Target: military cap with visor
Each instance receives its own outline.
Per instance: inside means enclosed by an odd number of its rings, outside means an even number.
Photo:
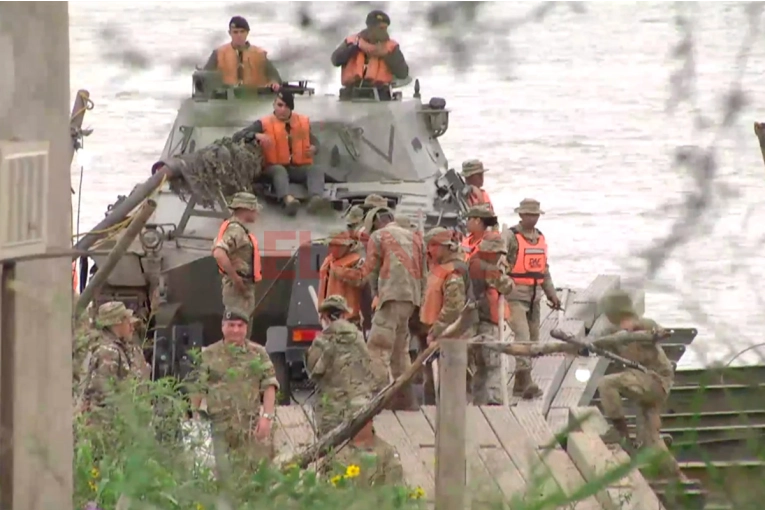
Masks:
[[[240,321],[249,322],[249,316],[244,312],[236,308],[229,307],[224,310],[223,317],[223,321]]]

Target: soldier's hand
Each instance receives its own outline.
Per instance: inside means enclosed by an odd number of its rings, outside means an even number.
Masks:
[[[363,39],[359,38],[359,40],[357,44],[360,50],[365,53],[368,54],[372,54],[375,50],[376,52],[376,46],[373,44]]]
[[[260,417],[257,424],[254,434],[256,439],[262,441],[268,438],[270,434],[271,428],[271,419],[264,417]]]
[[[270,137],[267,134],[263,133],[258,133],[256,134],[255,135],[255,139],[262,144],[262,145],[267,146],[271,145],[272,141]]]
[[[373,299],[371,306],[372,310],[375,311],[377,310],[379,303],[379,297],[377,296],[376,295]]]
[[[428,334],[426,339],[427,345],[431,345],[435,340],[434,336],[432,334]]]
[[[236,274],[236,278],[233,281],[234,286],[239,292],[244,293],[247,291],[246,287],[243,280],[241,276],[237,275]]]
[[[672,335],[672,331],[663,329],[664,328],[656,328],[652,330],[652,331],[654,338],[654,339],[659,340],[667,338],[671,336]]]

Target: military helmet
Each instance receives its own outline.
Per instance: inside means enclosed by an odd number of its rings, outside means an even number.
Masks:
[[[360,225],[364,220],[364,212],[360,205],[353,205],[349,210],[346,216],[346,225],[354,227]]]
[[[98,309],[96,319],[96,324],[101,327],[107,327],[120,324],[124,319],[129,318],[134,322],[141,320],[133,315],[133,310],[129,309],[121,302],[113,301],[102,304]]]
[[[469,177],[478,174],[484,173],[488,171],[488,169],[485,169],[483,164],[480,160],[476,159],[473,159],[462,162],[462,175],[465,177]]]
[[[606,315],[610,322],[617,324],[624,318],[637,315],[634,309],[633,303],[629,294],[622,290],[616,290],[608,293],[601,299],[600,306],[602,313]]]
[[[479,245],[479,252],[492,253],[507,253],[507,245],[499,232],[493,231],[487,231],[484,235],[482,240]]]
[[[228,204],[228,208],[233,210],[238,209],[246,209],[255,211],[259,211],[263,208],[259,203],[257,197],[251,193],[243,192],[239,192],[234,194]]]
[[[466,214],[467,218],[497,218],[497,216],[494,212],[489,204],[478,204],[469,208]]]
[[[355,240],[349,231],[342,231],[336,233],[331,236],[328,242],[328,246],[350,246],[354,244]]]
[[[231,321],[238,320],[246,322],[249,322],[249,316],[243,311],[237,308],[227,307],[224,312],[223,317],[223,321]]]
[[[347,304],[346,300],[343,296],[334,294],[327,297],[323,300],[318,309],[319,313],[323,313],[335,310],[340,311],[344,313],[350,313],[351,311]]]
[[[365,199],[363,205],[369,207],[383,207],[388,208],[388,201],[383,197],[377,194],[369,194]]]

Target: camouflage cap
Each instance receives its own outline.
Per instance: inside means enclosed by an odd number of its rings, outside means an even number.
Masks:
[[[119,324],[128,317],[135,322],[141,320],[133,315],[133,310],[129,309],[122,302],[114,301],[113,301],[102,304],[98,309],[96,319],[97,325],[104,327],[113,326]]]
[[[342,231],[336,233],[331,236],[328,242],[328,245],[333,246],[351,246],[355,241],[355,240],[349,231]]]
[[[616,324],[623,318],[636,315],[631,297],[628,293],[622,290],[616,290],[608,293],[601,299],[599,307],[601,311],[611,322]]]
[[[259,203],[257,197],[251,193],[243,192],[235,193],[229,202],[228,207],[233,210],[238,209],[246,209],[255,211],[259,211],[263,208]]]
[[[519,207],[515,208],[514,212],[520,214],[533,214],[540,215],[545,213],[540,206],[540,202],[534,199],[526,198],[521,201]]]
[[[366,197],[363,206],[382,207],[388,207],[388,201],[383,197],[377,194],[371,194]]]
[[[353,205],[349,210],[346,216],[346,224],[350,226],[356,226],[361,224],[364,220],[364,212],[360,205]]]
[[[223,314],[223,321],[234,321],[238,320],[240,321],[249,322],[249,317],[246,313],[239,309],[230,307],[226,308]]]
[[[342,295],[333,294],[324,299],[318,309],[319,313],[327,312],[333,310],[338,310],[342,312],[347,313],[351,312],[350,308],[348,307],[346,299]]]
[[[455,232],[443,227],[434,227],[425,233],[424,239],[427,245],[432,243],[434,244],[451,247],[455,247],[457,244],[455,241]]]
[[[496,215],[489,204],[478,204],[469,208],[466,215],[469,218],[496,218]]]
[[[488,169],[485,169],[483,164],[480,160],[476,159],[473,159],[462,162],[462,175],[465,177],[469,177],[473,175],[484,173],[488,171]]]
[[[507,253],[507,245],[498,231],[487,231],[484,235],[482,240],[479,245],[479,251],[486,253]]]

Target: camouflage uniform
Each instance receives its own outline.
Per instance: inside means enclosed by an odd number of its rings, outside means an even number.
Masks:
[[[512,292],[514,285],[510,277],[501,271],[497,265],[474,256],[470,261],[470,275],[478,302],[479,325],[475,342],[496,342],[499,337],[499,330],[498,325],[493,323],[486,293],[490,288],[496,289],[500,295],[507,296]],[[499,351],[479,345],[472,345],[469,354],[469,362],[474,374],[472,380],[472,397],[474,405],[502,405],[502,388],[501,355]],[[506,246],[499,233],[491,232],[479,243],[479,253],[506,253]],[[505,317],[505,321],[509,321],[510,317]]]
[[[236,271],[243,279],[246,289],[244,293],[239,292],[227,274],[222,273],[222,301],[224,307],[242,310],[251,317],[255,308],[255,293],[256,287],[252,275],[254,270],[253,265],[253,245],[249,237],[249,230],[234,215],[225,230],[214,243],[213,250],[220,249],[226,252],[232,265]],[[235,211],[240,208],[259,211],[261,207],[255,196],[249,193],[236,193],[229,204],[229,208]]]
[[[468,199],[467,201],[469,206],[473,206],[486,203],[493,213],[493,206],[491,202],[488,198],[488,194],[481,188],[472,185],[468,185],[469,191]],[[462,174],[465,179],[478,174],[482,174],[488,171],[480,160],[476,159],[473,159],[462,162]]]
[[[346,216],[346,223],[348,230],[354,233],[362,226],[364,219],[364,212],[361,206],[357,205],[353,205],[349,210]]]
[[[394,447],[375,435],[372,445],[358,445],[351,442],[338,451],[333,459],[333,463],[339,466],[344,473],[348,466],[354,465],[360,468],[359,476],[353,479],[355,483],[362,486],[401,485],[404,481],[403,470],[399,456]]]
[[[410,340],[409,321],[421,301],[422,255],[422,240],[411,231],[391,222],[384,227],[373,232],[367,245],[367,255],[364,266],[361,270],[364,280],[369,282],[373,295],[377,297],[378,303],[373,319],[368,344],[369,351],[375,364],[378,375],[378,389],[387,384],[389,368],[394,378],[399,377],[412,364],[408,355]],[[391,211],[381,208],[375,208],[366,216],[365,227],[368,232],[372,231],[374,218],[379,211]],[[401,393],[401,405],[405,407],[413,405],[411,401],[414,397],[411,388]]]
[[[662,408],[667,400],[674,380],[674,373],[672,365],[658,342],[642,343],[633,341],[630,332],[622,332],[604,337],[592,342],[595,346],[612,351],[622,357],[640,364],[651,372],[647,373],[628,367],[621,372],[603,376],[598,385],[604,415],[610,420],[613,426],[602,438],[607,442],[611,442],[628,439],[628,430],[621,399],[622,395],[633,401],[642,415],[645,430],[638,431],[644,445],[656,448],[667,452],[665,469],[676,476],[680,474],[679,467],[667,450],[660,433]],[[622,291],[615,291],[604,297],[601,306],[609,321],[616,325],[626,318],[636,319],[633,331],[659,331],[660,327],[654,320],[638,317],[634,310],[630,296]]]
[[[373,395],[371,364],[370,355],[363,337],[355,325],[343,319],[339,319],[332,322],[313,342],[306,353],[305,367],[310,377],[316,384],[317,403],[314,407],[318,436],[323,436],[340,424],[368,402]],[[343,313],[351,312],[342,296],[333,295],[327,297],[319,307],[319,314],[333,310]]]
[[[110,302],[100,305],[96,319],[96,325],[100,328],[100,337],[97,344],[83,362],[84,374],[80,382],[82,389],[82,398],[85,408],[92,409],[102,407],[111,382],[132,379],[139,381],[149,381],[151,377],[151,369],[144,357],[141,347],[130,339],[123,339],[118,337],[111,328],[121,323],[127,318],[135,322],[140,319],[133,317],[133,311],[126,308],[122,302]]]
[[[274,366],[264,347],[248,340],[242,346],[221,340],[202,349],[201,356],[201,368],[198,379],[202,392],[206,394],[207,411],[212,421],[213,433],[221,439],[231,451],[253,464],[264,458],[272,458],[274,453],[273,438],[260,442],[252,437],[260,417],[261,393],[271,386],[279,389]],[[244,311],[236,311],[236,317],[245,320]]]

